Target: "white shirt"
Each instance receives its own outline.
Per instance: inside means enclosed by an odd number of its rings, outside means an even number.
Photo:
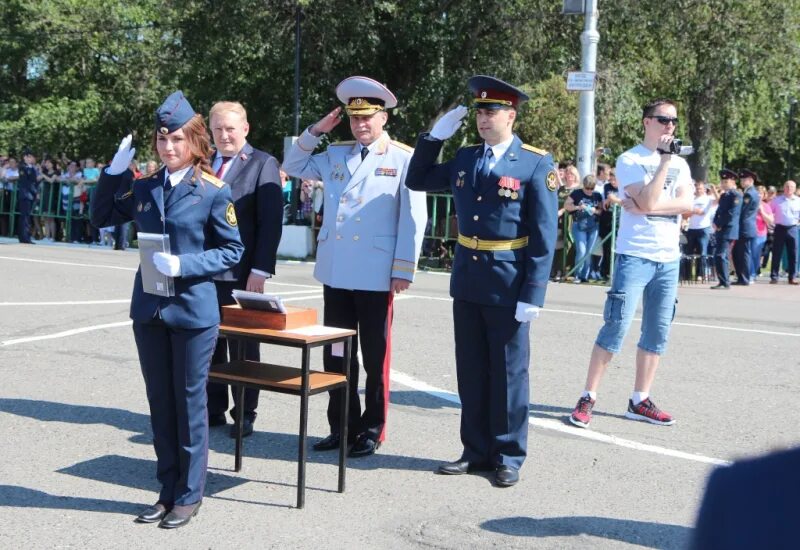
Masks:
[[[679,260],[680,215],[635,214],[623,209],[617,238],[616,253],[640,257],[656,262],[665,263]],[[630,185],[642,183],[647,184],[651,181],[660,163],[660,154],[647,148],[643,144],[639,144],[621,155],[617,160],[616,171],[621,198],[628,198],[625,188]],[[675,198],[679,187],[685,187],[684,192],[691,192],[692,182],[689,166],[684,159],[676,155],[672,155],[668,168],[663,191],[658,202]]]
[[[488,168],[490,172],[494,167],[498,161],[506,152],[509,148],[513,140],[513,134],[509,139],[503,142],[490,146],[486,142],[484,145],[483,155],[485,155],[487,149],[492,149],[492,156],[489,160],[489,166]]]
[[[173,187],[179,184],[187,173],[194,166],[190,165],[171,174],[167,168],[165,171],[165,184],[169,181],[169,188]]]
[[[706,194],[704,194],[699,197],[695,197],[692,208],[693,210],[699,208],[703,210],[703,214],[692,214],[689,219],[688,229],[705,229],[710,227],[712,222],[712,209],[711,207],[712,201],[711,197]]]
[[[800,198],[795,195],[788,198],[784,195],[779,195],[772,199],[769,204],[775,219],[774,223],[777,225],[788,226],[793,226],[800,223]]]

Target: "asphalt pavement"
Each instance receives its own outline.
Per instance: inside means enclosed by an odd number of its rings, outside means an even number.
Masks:
[[[459,411],[454,361],[452,314],[447,275],[422,272],[395,305],[391,396],[387,440],[375,456],[349,460],[346,493],[336,493],[336,453],[316,453],[309,446],[327,433],[325,394],[310,398],[306,507],[295,510],[299,400],[290,396],[262,392],[254,435],[245,439],[243,470],[233,471],[233,443],[226,428],[211,429],[209,475],[203,507],[188,526],[171,532],[133,522],[134,516],[154,501],[158,489],[145,393],[127,312],[138,255],[99,247],[42,244],[31,246],[0,238],[0,441],[0,547],[5,548],[434,548],[685,548],[710,469],[738,458],[800,444],[793,413],[800,361],[800,289],[763,282],[726,291],[710,291],[708,285],[682,285],[671,341],[651,394],[655,402],[678,419],[672,427],[655,426],[623,418],[633,382],[638,320],[602,383],[590,431],[572,427],[566,420],[582,389],[590,350],[601,323],[605,286],[550,284],[545,309],[532,326],[531,407],[528,456],[518,485],[505,489],[493,488],[489,475],[441,476],[434,474],[437,464],[460,456]],[[322,309],[322,294],[310,263],[282,262],[266,289],[297,305]],[[261,356],[274,363],[299,364],[299,351],[264,345]],[[312,354],[313,367],[321,369],[321,351]]]

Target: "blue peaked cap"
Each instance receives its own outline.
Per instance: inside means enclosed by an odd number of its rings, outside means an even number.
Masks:
[[[155,116],[155,125],[156,131],[162,134],[169,134],[181,128],[196,114],[192,107],[181,91],[179,90],[169,95],[166,99],[156,111]]]

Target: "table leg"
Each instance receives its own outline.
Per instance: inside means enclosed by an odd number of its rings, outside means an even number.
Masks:
[[[310,357],[310,348],[306,345],[302,351],[301,399],[300,424],[298,459],[298,478],[297,501],[297,508],[301,510],[304,506],[304,499],[307,449],[306,448],[307,425],[308,413],[309,383]]]
[[[240,472],[242,465],[242,454],[243,438],[242,438],[244,414],[243,407],[239,406],[236,411],[236,416],[235,420],[237,433],[235,445],[235,471]],[[245,387],[242,385],[234,386],[234,391],[236,392],[239,404],[243,404]]]
[[[335,391],[340,391],[344,392],[344,397],[341,401],[340,418],[340,438],[339,461],[339,468],[338,491],[341,493],[345,491],[345,483],[348,435],[349,417],[349,390],[350,378],[349,374],[351,353],[352,337],[348,337],[344,342],[343,365],[343,372],[347,381],[344,387]]]

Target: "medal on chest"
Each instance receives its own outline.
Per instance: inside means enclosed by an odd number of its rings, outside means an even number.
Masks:
[[[466,173],[465,171],[459,171],[457,174],[457,179],[455,183],[456,187],[460,188],[464,186],[464,177]]]
[[[335,181],[344,181],[345,178],[344,173],[344,166],[340,163],[335,163],[332,168],[331,179]]]
[[[518,199],[519,195],[518,193],[521,183],[519,179],[506,176],[502,176],[498,182],[498,195],[502,197],[510,198],[514,200]]]

